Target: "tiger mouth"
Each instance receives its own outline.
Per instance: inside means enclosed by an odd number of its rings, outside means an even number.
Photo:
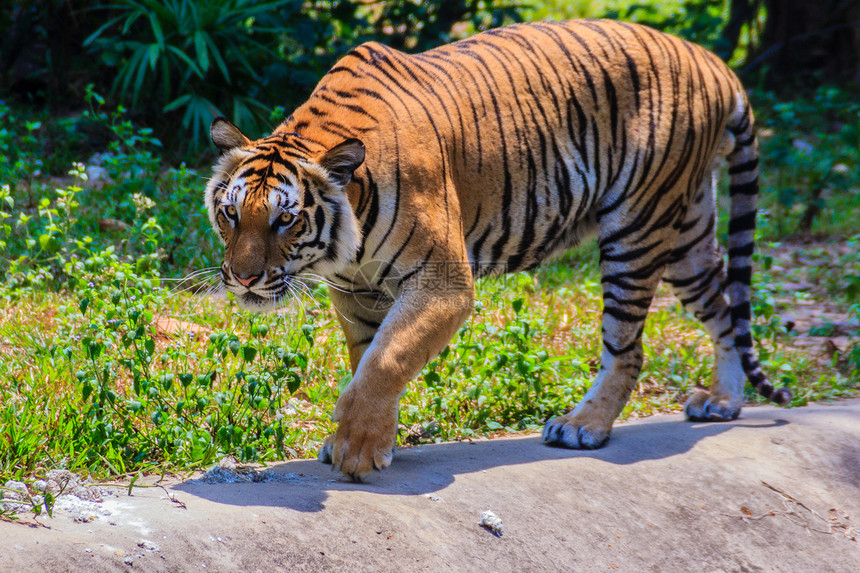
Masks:
[[[241,308],[258,312],[275,308],[279,302],[283,300],[288,296],[290,280],[285,280],[283,284],[276,290],[272,290],[263,293],[259,293],[248,290],[244,293],[235,295]]]
[[[250,305],[257,305],[265,303],[270,301],[274,297],[264,297],[253,292],[249,291],[240,296],[243,302]]]

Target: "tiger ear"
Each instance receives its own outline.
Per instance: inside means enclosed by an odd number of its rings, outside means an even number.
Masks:
[[[222,154],[228,150],[249,145],[251,142],[237,127],[224,117],[218,117],[212,121],[210,128],[210,137],[215,145]]]
[[[321,158],[319,162],[322,167],[327,170],[331,179],[334,183],[342,186],[347,184],[351,180],[353,173],[363,162],[365,158],[365,149],[364,145],[360,140],[352,138],[345,141],[332,148]]]

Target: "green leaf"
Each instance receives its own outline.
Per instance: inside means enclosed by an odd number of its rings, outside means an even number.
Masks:
[[[352,377],[351,373],[345,373],[338,382],[338,388],[340,392],[343,392],[348,385],[352,381]]]
[[[160,52],[159,46],[155,44],[151,44],[147,50],[149,65],[151,70],[155,71],[159,56]]]
[[[313,334],[315,329],[314,325],[310,324],[303,324],[301,329],[308,343],[312,346],[314,342]]]
[[[208,71],[209,64],[209,60],[206,40],[204,37],[205,32],[199,30],[194,33],[194,41],[197,58],[200,69],[204,72]]]
[[[512,308],[514,309],[515,313],[519,314],[521,312],[523,305],[524,301],[523,298],[518,298],[514,300],[513,300],[511,304],[512,304]]]
[[[143,95],[143,84],[146,78],[147,70],[146,62],[145,62],[142,56],[138,64],[134,85],[133,100],[134,105],[136,105],[138,100]],[[151,47],[145,49],[144,54],[150,54],[152,45]]]
[[[130,481],[128,487],[128,495],[130,496],[132,495],[132,491],[135,484],[138,480],[141,475],[141,473],[139,472],[133,476]]]
[[[301,379],[296,373],[291,373],[291,375],[287,381],[287,386],[288,390],[291,394],[297,391],[301,385]]]
[[[167,49],[170,53],[172,53],[178,57],[188,65],[192,72],[196,75],[202,79],[203,75],[199,68],[194,61],[189,58],[185,53],[174,46],[168,46]]]
[[[211,51],[217,65],[228,84],[231,83],[230,75],[227,67],[221,55],[217,45],[213,40],[210,35],[203,31],[202,34]]]
[[[53,494],[49,491],[44,491],[44,499],[43,504],[47,513],[49,517],[53,517],[52,511],[54,506],[54,498]]]
[[[253,362],[253,361],[257,354],[257,349],[251,346],[244,346],[242,349],[243,353],[243,357],[244,361],[249,363]]]
[[[160,378],[161,384],[165,391],[169,391],[171,389],[174,379],[174,375],[171,373],[164,373]]]
[[[148,15],[151,25],[154,36],[155,36],[158,47],[163,51],[165,46],[164,35],[162,30],[161,25],[155,13],[150,11],[147,15]]]
[[[187,104],[191,99],[191,94],[186,94],[174,100],[166,105],[163,109],[164,112],[169,112],[174,110]]]
[[[121,15],[111,19],[107,22],[101,26],[92,34],[85,39],[82,46],[88,46],[95,40],[107,29],[111,27],[116,23],[126,17],[125,15]]]
[[[436,372],[428,372],[424,377],[425,383],[429,386],[434,386],[440,383],[442,377]]]

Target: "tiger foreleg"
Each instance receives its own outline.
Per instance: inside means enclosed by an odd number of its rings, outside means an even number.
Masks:
[[[390,309],[392,302],[381,293],[367,292],[350,292],[338,289],[331,289],[330,297],[338,319],[345,336],[349,355],[351,372],[354,377],[363,356],[372,343],[376,334]],[[327,438],[318,452],[318,458],[321,462],[331,464],[334,444],[334,435]],[[386,455],[377,462],[384,466],[391,462]]]
[[[470,276],[466,285],[458,288],[442,289],[431,293],[406,286],[394,301],[368,346],[363,351],[351,381],[338,399],[333,417],[338,424],[335,434],[326,441],[319,457],[323,461],[332,463],[334,469],[357,481],[361,481],[374,471],[383,469],[390,465],[395,444],[399,398],[406,386],[435,355],[442,350],[473,308],[473,291]]]

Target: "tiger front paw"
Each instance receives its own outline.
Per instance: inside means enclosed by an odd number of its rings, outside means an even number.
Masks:
[[[361,482],[374,472],[387,468],[391,464],[395,445],[397,414],[396,400],[393,405],[374,403],[361,396],[348,388],[338,401],[336,408],[337,431],[326,439],[318,455],[320,462],[332,464],[334,471],[339,471],[354,481]]]

